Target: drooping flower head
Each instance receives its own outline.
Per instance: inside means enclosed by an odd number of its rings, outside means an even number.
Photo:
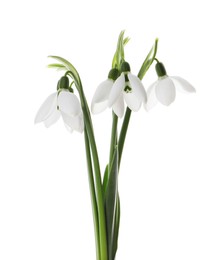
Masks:
[[[115,81],[118,77],[119,76],[119,72],[118,69],[114,68],[112,69],[111,69],[108,75],[108,79],[102,82],[97,88],[92,99],[91,108],[91,110],[93,114],[97,114],[104,111],[108,106],[108,101],[110,92]]]
[[[124,106],[125,108],[124,101],[130,109],[134,111],[138,111],[142,103],[147,101],[146,93],[143,85],[139,78],[134,75],[130,73],[130,66],[128,62],[123,62],[121,66],[121,75],[117,69],[113,69],[109,72],[108,79],[101,83],[97,88],[93,97],[91,107],[92,113],[96,114],[102,112],[108,107],[112,107],[113,111],[118,117],[122,117],[124,114]]]
[[[188,82],[184,79],[180,77],[174,76],[168,76],[166,72],[166,70],[163,64],[156,59],[157,63],[155,67],[158,76],[158,80],[151,85],[147,90],[147,101],[145,105],[146,110],[149,110],[158,103],[158,101],[162,104],[166,106],[170,105],[175,99],[176,95],[176,90],[187,93],[193,93],[195,92],[195,88]]]
[[[124,100],[126,104],[132,111],[134,111],[135,112],[139,110],[141,106],[142,102],[146,102],[147,98],[145,90],[143,85],[141,81],[137,76],[133,75],[130,71],[130,67],[129,63],[125,62],[123,62],[121,66],[121,74],[118,78],[113,85],[109,95],[108,106],[113,108],[113,110],[117,116],[122,117],[124,113]]]
[[[73,89],[69,85],[69,80],[67,76],[63,76],[58,82],[57,87],[57,91],[49,96],[44,102],[39,109],[35,118],[35,123],[43,122],[46,127],[49,127],[58,121],[61,116],[68,131],[73,132],[74,129],[82,134],[84,128],[83,115],[79,100],[78,100],[77,96],[73,93]]]

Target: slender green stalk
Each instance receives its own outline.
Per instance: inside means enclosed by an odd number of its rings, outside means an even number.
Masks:
[[[119,194],[118,192],[116,203],[115,220],[114,230],[113,247],[113,255],[114,259],[117,251],[118,245],[119,228],[120,224],[120,201]]]
[[[93,126],[90,113],[83,89],[79,74],[78,73],[73,67],[74,72],[70,70],[69,74],[75,81],[76,87],[79,93],[82,108],[84,116],[85,129],[87,133],[87,136],[89,141],[92,154],[94,170],[95,184],[95,192],[96,196],[99,227],[99,234],[100,256],[100,260],[108,260],[107,242],[106,225],[103,194],[100,168],[99,159],[96,145],[95,138],[93,130]]]
[[[124,119],[121,130],[118,143],[119,155],[118,168],[120,168],[120,164],[123,150],[125,140],[127,132],[128,127],[130,120],[131,114],[131,110],[127,107],[126,113],[125,114]]]
[[[112,125],[111,139],[110,148],[109,163],[109,165],[111,165],[114,151],[115,147],[117,143],[117,129],[118,119],[117,115],[113,112],[112,113],[112,118],[113,116]]]
[[[95,180],[95,187],[97,202],[98,211],[99,227],[100,250],[100,252],[101,260],[108,260],[107,253],[107,242],[106,229],[106,225],[104,207],[103,195],[101,177],[99,162],[96,145],[92,128],[91,127],[88,120],[85,120],[86,124],[87,132],[90,142],[90,143],[92,154],[94,164]]]
[[[91,118],[87,103],[83,90],[82,86],[81,84],[79,91],[79,93],[82,105],[83,113],[84,113],[85,123],[87,133],[91,148],[93,161],[95,177],[95,190],[97,202],[98,215],[99,223],[99,230],[100,250],[100,254],[101,260],[108,260],[107,245],[106,223],[105,218],[104,203],[102,187],[102,183],[101,176],[99,160],[96,144],[93,129]]]
[[[94,225],[95,238],[96,250],[96,259],[99,260],[101,259],[100,256],[99,234],[99,225],[98,214],[96,197],[95,192],[94,180],[93,173],[90,148],[88,137],[87,135],[86,128],[84,132],[85,142],[86,156],[87,160],[88,174],[89,184],[91,197],[92,209]]]
[[[108,252],[109,260],[112,260],[114,256],[113,255],[113,248],[116,243],[115,243],[114,239],[118,239],[113,235],[116,233],[114,229],[115,229],[115,224],[116,218],[115,213],[116,215],[116,205],[114,210],[114,208],[113,207],[112,218],[113,218],[111,221],[110,212],[110,205],[107,205],[106,203],[108,203],[109,202],[105,201],[105,205],[106,220],[107,234],[107,238]],[[109,161],[109,165],[107,175],[107,182],[109,183],[111,182],[110,177],[111,179],[111,174],[113,162],[116,158],[114,158],[115,151],[117,143],[117,131],[118,119],[117,115],[113,112],[112,113],[112,128],[111,135],[110,148]],[[106,198],[105,196],[107,195],[105,191],[104,196],[105,194],[104,198]],[[118,168],[118,163],[117,166]]]

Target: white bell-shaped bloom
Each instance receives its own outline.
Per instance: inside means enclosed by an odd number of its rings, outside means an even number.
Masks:
[[[124,114],[124,106],[125,108],[124,101],[130,109],[134,111],[138,111],[142,103],[147,101],[147,96],[143,85],[140,79],[134,75],[130,73],[130,65],[126,62],[122,62],[121,69],[122,73],[119,77],[119,72],[115,67],[109,72],[108,79],[101,83],[97,88],[93,97],[91,107],[92,113],[96,114],[102,112],[108,107],[112,107],[113,111],[118,117],[122,117]]]
[[[141,104],[146,102],[147,100],[147,96],[143,85],[141,81],[138,77],[134,75],[129,72],[125,73],[126,72],[122,72],[120,76],[114,83],[112,87],[109,95],[108,104],[109,107],[112,107],[113,110],[118,117],[122,117],[124,113],[124,100],[126,104],[132,111],[136,112],[141,108]]]
[[[111,89],[114,83],[115,82],[111,79],[108,79],[104,81],[98,86],[92,99],[91,108],[91,110],[93,114],[97,114],[104,111],[108,106],[108,100]]]
[[[175,100],[176,94],[176,90],[180,91],[184,93],[193,93],[195,92],[195,88],[188,82],[184,79],[180,77],[174,76],[170,76],[164,75],[166,76],[161,77],[155,82],[147,89],[147,101],[144,106],[147,111],[148,111],[152,108],[159,102],[164,105],[168,106]]]
[[[188,82],[184,79],[180,77],[174,76],[168,76],[166,72],[166,70],[163,64],[156,59],[157,63],[155,67],[158,77],[159,77],[157,81],[152,84],[147,90],[147,101],[144,106],[147,111],[148,111],[158,103],[158,101],[162,104],[166,106],[168,106],[175,100],[176,94],[176,90],[178,90],[185,93],[191,93],[195,92],[195,88]]]
[[[36,117],[35,118],[35,123],[45,122],[44,123],[45,127],[49,127],[59,120],[60,116],[61,116],[68,131],[73,132],[73,130],[75,130],[81,133],[83,132],[84,126],[83,115],[79,100],[75,94],[70,92],[66,90],[61,90],[60,93],[56,92],[50,95],[44,102],[37,113]]]

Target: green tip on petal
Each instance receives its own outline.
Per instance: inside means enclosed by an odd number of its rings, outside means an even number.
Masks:
[[[130,66],[128,62],[123,62],[121,65],[121,72],[130,72]]]
[[[118,69],[114,68],[112,69],[111,69],[108,75],[108,78],[114,81],[119,77],[119,73]]]
[[[157,63],[155,67],[158,77],[162,77],[167,75],[166,70],[163,64],[164,63],[158,62]]]

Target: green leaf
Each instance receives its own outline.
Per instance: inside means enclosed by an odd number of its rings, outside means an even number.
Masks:
[[[116,251],[117,253],[118,243],[119,228],[120,224],[120,205],[119,192],[117,195],[116,207],[115,214],[114,232],[113,236],[113,240],[112,253],[113,259],[115,259]]]
[[[103,194],[107,193],[106,192],[106,191],[108,180],[109,173],[108,170],[109,166],[108,168],[108,163],[107,166],[106,166],[104,174],[102,188],[103,186]]]
[[[114,239],[114,235],[115,217],[117,201],[118,187],[118,148],[116,145],[115,149],[111,166],[109,170],[109,177],[107,182],[106,191],[104,195],[104,199],[106,218],[107,236],[108,248],[108,252],[109,260],[114,260],[113,251]]]
[[[123,44],[124,46],[129,42],[130,38],[128,37],[127,37],[123,40]]]
[[[80,85],[80,81],[81,83],[79,75],[76,69],[75,68],[70,62],[63,58],[58,56],[48,56],[51,58],[55,59],[59,61],[65,66],[67,70],[72,72],[74,78],[77,84]]]
[[[46,67],[50,68],[54,68],[58,70],[66,70],[66,68],[63,64],[55,63],[54,64],[50,64]]]
[[[124,46],[128,43],[129,39],[127,36],[124,40],[124,35],[125,31],[121,31],[121,32],[118,38],[117,48],[113,58],[112,64],[112,68],[115,68],[120,69],[120,66],[121,64],[124,60]]]
[[[159,39],[156,39],[154,44],[147,56],[142,65],[140,70],[138,74],[138,77],[142,80],[149,68],[153,62],[157,52],[158,40]]]

